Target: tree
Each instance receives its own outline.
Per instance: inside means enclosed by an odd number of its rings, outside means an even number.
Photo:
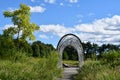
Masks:
[[[25,5],[26,4],[21,4],[20,7],[20,9],[12,11],[13,12],[9,11],[5,11],[4,14],[4,16],[7,17],[11,18],[12,21],[15,27],[10,28],[6,29],[6,35],[13,37],[15,37],[15,35],[18,37],[16,37],[18,45],[18,50],[19,48],[19,40],[25,41],[26,39],[33,40],[35,39],[35,35],[34,37],[33,33],[35,30],[39,30],[39,26],[35,25],[37,24],[31,23],[30,22],[30,10],[29,6]]]
[[[9,56],[10,55],[12,50],[15,48],[13,40],[10,38],[9,37],[7,38],[2,35],[0,35],[0,57],[4,58],[3,57],[3,56],[7,56],[8,55]]]
[[[33,44],[32,47],[33,51],[33,55],[31,56],[35,57],[39,57],[40,55],[39,45],[37,44]]]
[[[54,47],[50,44],[45,44],[40,41],[37,41],[33,42],[31,46],[32,46],[33,54],[34,57],[48,57],[50,54],[50,52],[55,51]],[[35,56],[36,55],[38,56]]]

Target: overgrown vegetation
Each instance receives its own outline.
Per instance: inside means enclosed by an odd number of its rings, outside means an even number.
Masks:
[[[86,61],[84,65],[83,65],[81,69],[80,67],[79,73],[75,78],[75,80],[120,80],[120,75],[119,77],[120,73],[120,52],[118,51],[113,50],[113,51],[106,52],[102,54],[103,59],[102,59],[98,61]]]
[[[31,23],[30,20],[30,15],[31,15],[30,11],[30,7],[24,4],[20,4],[20,8],[16,10],[12,11],[6,11],[3,13],[5,18],[10,18],[13,23],[13,25],[3,30],[3,34],[0,35],[0,57],[4,58],[4,57],[6,58],[8,56],[12,56],[10,55],[14,52],[12,51],[22,51],[26,53],[27,53],[27,55],[35,57],[42,57],[40,58],[46,57],[50,55],[50,52],[54,50],[55,51],[54,47],[50,44],[45,44],[40,41],[36,41],[31,44],[28,43],[28,39],[30,40],[34,40],[35,38],[36,37],[32,34],[37,30],[39,30],[39,25],[38,27],[35,23]]]
[[[86,43],[82,42],[81,44],[82,44],[84,54],[84,58],[85,60],[90,59],[94,60],[101,59],[102,59],[102,54],[105,52],[109,52],[107,51],[114,50],[119,51],[120,49],[120,45],[106,44],[104,44],[100,46],[98,44],[87,42]],[[64,50],[63,55],[63,59],[66,60],[71,60],[78,61],[78,57],[77,52],[74,48],[75,47],[69,46],[67,46]]]
[[[57,80],[57,78],[61,76],[60,73],[61,75],[61,71],[62,70],[58,69],[58,53],[54,52],[51,53],[48,58],[37,58],[27,57],[26,55],[22,55],[24,54],[20,52],[16,52],[16,55],[10,59],[6,60],[8,59],[1,59],[0,62],[0,79],[3,80]]]
[[[30,40],[34,40],[35,38],[36,37],[32,34],[37,30],[39,30],[39,26],[38,26],[35,24],[30,22],[30,10],[29,6],[25,5],[26,4],[21,4],[19,9],[12,11],[5,11],[4,14],[5,17],[10,18],[13,23],[13,26],[11,26],[8,28],[3,30],[3,34],[0,35],[0,80],[57,80],[57,78],[61,76],[61,71],[58,67],[58,61],[59,57],[57,52],[55,50],[52,45],[48,44],[45,44],[39,41],[36,41],[31,44],[28,43],[28,39]]]
[[[104,64],[109,64],[114,67],[114,66],[119,65],[120,65],[120,51],[119,51],[111,50],[113,51],[105,52],[103,55],[102,53],[103,59],[101,62]]]

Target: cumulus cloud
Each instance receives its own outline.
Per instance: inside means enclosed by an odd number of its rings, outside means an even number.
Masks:
[[[39,35],[40,38],[49,39],[50,37],[48,36],[54,36],[52,37],[56,36],[61,37],[66,34],[71,33],[76,34],[81,40],[82,41],[86,41],[84,42],[89,41],[95,43],[101,44],[106,43],[120,44],[120,17],[119,15],[115,15],[112,17],[108,17],[96,20],[88,24],[89,23],[84,24],[86,23],[82,24],[79,24],[72,27],[67,27],[63,25],[57,24],[41,25],[40,26],[40,30],[42,34]],[[9,25],[5,25],[3,29],[3,30],[8,28],[11,27],[17,27],[11,24],[7,24]]]
[[[31,13],[32,12],[37,12],[42,13],[47,9],[41,6],[29,6],[30,8]],[[13,11],[18,9],[12,8],[8,8],[8,10],[12,12]]]
[[[12,12],[15,10],[17,10],[17,9],[9,7],[8,10]]]
[[[17,27],[17,25],[10,24],[6,24],[2,29],[3,30],[7,29],[11,27]]]
[[[60,37],[64,35],[65,34],[72,32],[70,31],[74,31],[74,29],[72,28],[68,28],[62,25],[57,24],[57,25],[52,24],[50,25],[40,25],[41,31],[45,33],[52,33],[54,35],[60,36]]]
[[[105,18],[97,20],[92,23],[88,24],[82,24],[78,25],[75,27],[77,31],[80,31],[92,33],[106,34],[119,34],[120,33],[119,29],[117,32],[117,28],[118,30],[120,27],[120,16],[114,15],[116,16],[114,16],[111,18]],[[115,30],[116,29],[116,32]]]
[[[34,2],[36,0],[31,0],[31,2]]]
[[[97,20],[89,24],[82,24],[75,26],[75,28],[78,33],[82,32],[86,34],[83,35],[86,35],[87,38],[83,38],[89,41],[90,39],[92,42],[103,43],[119,43],[120,41],[120,39],[117,39],[117,37],[120,37],[118,36],[120,33],[120,16],[116,15],[111,18],[105,18]],[[115,42],[116,39],[118,40],[116,41]]]
[[[63,6],[65,4],[61,3],[60,2],[60,6]]]
[[[36,12],[43,13],[46,9],[40,6],[30,6],[30,11],[32,12]]]
[[[44,33],[52,33],[53,35],[61,37],[62,36],[65,34],[69,33],[73,33],[77,35],[82,41],[89,41],[100,44],[105,43],[112,43],[116,44],[117,42],[117,45],[120,41],[120,16],[116,15],[112,16],[114,17],[109,18],[109,17],[96,20],[91,23],[81,24],[75,25],[75,26],[71,28],[72,27],[67,27],[63,25],[57,24],[58,25],[51,24],[53,25],[40,25],[41,27],[41,31]]]
[[[48,39],[48,36],[44,34],[40,34],[42,35],[39,35],[39,37],[44,39]]]
[[[77,3],[79,1],[77,0],[69,0],[70,3]]]
[[[44,2],[52,4],[55,3],[55,0],[44,0]]]

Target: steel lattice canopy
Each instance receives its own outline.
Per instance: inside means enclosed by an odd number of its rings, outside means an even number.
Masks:
[[[81,67],[82,66],[84,62],[83,57],[83,50],[82,46],[81,41],[76,35],[72,34],[67,34],[65,35],[60,39],[58,43],[57,48],[58,51],[60,56],[59,67],[63,68],[62,67],[62,57],[64,49],[68,46],[72,46],[73,47],[77,50],[79,62],[79,67]]]

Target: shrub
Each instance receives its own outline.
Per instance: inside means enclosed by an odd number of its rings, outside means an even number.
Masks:
[[[120,67],[114,68],[113,68],[109,65],[103,65],[99,62],[95,62],[91,61],[92,62],[87,63],[81,68],[80,68],[78,72],[79,72],[77,76],[76,75],[75,80],[120,80],[120,75],[119,77],[120,73],[118,70],[120,69]]]
[[[10,54],[8,53],[12,51],[10,50],[13,50],[15,48],[13,40],[11,38],[7,38],[3,36],[0,36],[0,56],[3,57]]]
[[[113,66],[120,65],[120,51],[111,50],[113,51],[106,52],[102,54],[103,60],[101,62],[105,64],[109,64]]]
[[[19,61],[20,62],[26,62],[28,57],[27,53],[24,52],[20,50],[20,51],[15,50],[17,49],[9,49],[7,50],[8,52],[7,53],[1,56],[0,57],[1,59],[5,60],[9,60],[13,62]]]
[[[110,62],[118,58],[120,58],[120,52],[118,51],[113,50],[108,52],[103,53],[103,55],[102,55],[104,60],[107,60],[105,61]]]

